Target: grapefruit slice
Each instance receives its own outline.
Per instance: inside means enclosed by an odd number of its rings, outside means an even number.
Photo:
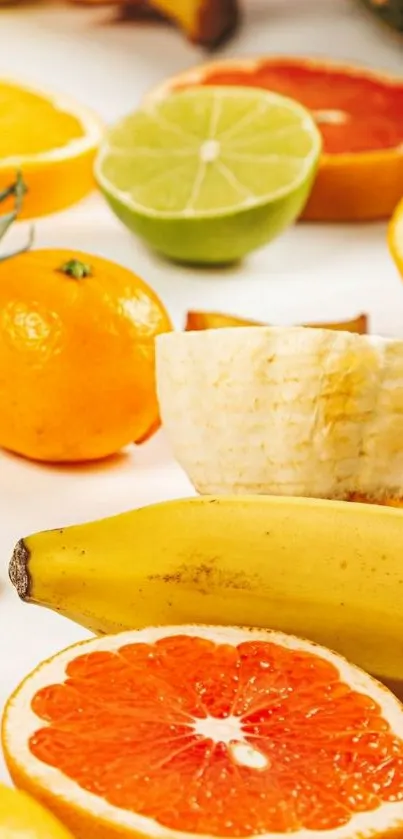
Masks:
[[[150,94],[152,98],[163,96],[171,90],[196,85],[245,85],[265,88],[295,99],[312,111],[323,137],[323,154],[315,185],[302,215],[304,219],[319,221],[359,221],[389,218],[403,193],[403,80],[360,67],[313,59],[279,57],[251,60],[242,59],[212,63],[187,71],[168,80]]]
[[[6,707],[3,729],[3,745],[8,766],[17,785],[32,792],[64,820],[78,838],[117,839],[142,836],[163,839],[272,836],[289,833],[297,837],[344,839],[351,837],[400,835],[403,828],[403,706],[387,689],[337,655],[310,642],[272,631],[214,627],[163,627],[96,639],[71,647],[38,667],[17,690]]]

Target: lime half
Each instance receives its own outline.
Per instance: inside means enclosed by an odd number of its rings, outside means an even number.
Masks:
[[[196,87],[184,91],[173,92],[160,100],[146,103],[142,109],[125,118],[108,132],[98,155],[95,170],[97,181],[115,213],[130,229],[146,240],[149,245],[171,259],[192,263],[225,263],[237,260],[273,239],[299,215],[309,195],[321,151],[321,137],[309,112],[296,102],[268,91],[244,87]]]

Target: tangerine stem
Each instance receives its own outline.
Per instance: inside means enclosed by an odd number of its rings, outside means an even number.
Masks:
[[[87,277],[92,275],[92,270],[90,264],[84,263],[77,259],[71,259],[60,266],[59,271],[72,278],[79,280]]]

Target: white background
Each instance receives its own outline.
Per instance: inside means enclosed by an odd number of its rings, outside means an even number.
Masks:
[[[99,196],[93,196],[76,208],[37,224],[37,244],[69,246],[96,252],[125,263],[153,285],[164,300],[179,327],[187,307],[216,309],[281,323],[348,318],[362,311],[370,313],[372,331],[387,335],[403,335],[403,286],[389,257],[385,242],[385,225],[351,226],[299,226],[286,233],[277,243],[254,255],[236,270],[208,273],[169,266],[152,256],[115,221]],[[101,465],[88,468],[46,468],[28,464],[7,454],[0,455],[0,708],[13,687],[38,661],[86,635],[81,629],[54,614],[20,604],[8,583],[6,569],[14,541],[30,531],[96,518],[161,499],[189,494],[191,489],[185,477],[173,462],[161,433],[138,452],[133,449]],[[73,6],[62,7],[43,5],[0,8],[0,75],[15,75],[44,86],[51,85],[95,108],[107,123],[136,106],[145,91],[164,77],[206,59],[202,52],[186,43],[175,29],[163,26],[116,22],[116,11]],[[225,55],[267,53],[325,54],[403,73],[403,42],[372,21],[355,0],[244,0],[246,11],[244,25],[239,35],[221,53]]]

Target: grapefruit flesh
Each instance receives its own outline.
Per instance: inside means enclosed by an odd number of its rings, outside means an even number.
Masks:
[[[65,821],[81,836],[75,809],[91,812],[101,825],[122,824],[136,835],[171,837],[177,832],[214,837],[240,837],[325,830],[339,838],[403,827],[403,707],[388,690],[337,655],[315,645],[277,632],[211,627],[163,628],[96,639],[68,650],[43,665],[26,680],[9,702],[4,719],[3,742],[8,765],[18,784],[30,788],[57,813],[62,795]],[[102,836],[116,836],[106,828]]]
[[[236,85],[261,87],[295,99],[313,112],[323,137],[323,152],[330,155],[363,153],[396,148],[403,143],[403,83],[388,83],[374,75],[358,75],[348,71],[307,62],[282,62],[262,61],[253,66],[214,67],[207,68],[199,83],[206,85]]]

